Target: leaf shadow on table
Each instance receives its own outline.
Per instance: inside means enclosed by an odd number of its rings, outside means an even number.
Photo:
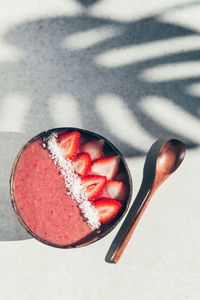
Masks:
[[[36,20],[19,24],[5,34],[4,39],[6,43],[19,49],[23,55],[17,59],[0,62],[1,73],[5,75],[0,78],[0,117],[6,94],[22,93],[27,95],[27,111],[23,121],[23,129],[26,137],[49,128],[58,127],[51,101],[59,95],[71,95],[77,106],[77,110],[84,128],[99,133],[108,139],[128,158],[138,157],[146,154],[135,136],[136,144],[130,143],[134,136],[134,127],[132,128],[133,136],[124,139],[113,132],[113,128],[108,126],[98,109],[98,99],[102,94],[115,95],[123,100],[123,105],[144,132],[155,140],[160,139],[178,138],[184,141],[188,148],[199,147],[199,141],[183,133],[177,133],[176,128],[172,130],[163,123],[159,122],[151,115],[147,115],[140,105],[141,99],[157,96],[162,97],[180,109],[195,120],[199,119],[200,102],[198,97],[187,93],[185,87],[194,84],[200,84],[200,76],[177,79],[160,82],[151,82],[145,81],[139,76],[144,70],[166,64],[181,63],[200,60],[199,50],[191,50],[151,57],[138,61],[115,67],[105,67],[96,63],[96,57],[111,50],[117,50],[122,47],[137,46],[184,37],[199,36],[195,30],[163,22],[155,15],[135,21],[118,21],[89,15],[86,8],[83,14],[76,16],[62,16]],[[2,176],[1,189],[1,225],[0,240],[15,240],[27,238],[26,233],[22,233],[8,204],[8,176]],[[20,133],[1,133],[1,157],[3,163],[0,168],[2,174],[10,167],[11,157],[14,161],[14,152],[23,145],[20,141]],[[95,43],[87,47],[77,48],[69,47],[71,38],[92,31],[97,31],[108,27],[119,33],[109,38]],[[126,120],[117,114],[115,128],[123,127]],[[6,139],[10,140],[11,153],[7,150]],[[63,126],[76,126],[66,120]],[[85,8],[90,7],[94,1],[89,1]],[[53,108],[60,104],[58,98]],[[68,101],[66,97],[66,114]],[[186,128],[190,124],[183,124]]]

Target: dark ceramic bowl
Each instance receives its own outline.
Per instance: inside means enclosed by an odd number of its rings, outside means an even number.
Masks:
[[[129,206],[132,194],[132,181],[130,171],[125,160],[123,156],[120,152],[112,143],[102,136],[93,132],[82,129],[76,128],[67,127],[65,128],[55,128],[41,133],[37,135],[27,142],[24,146],[19,152],[14,162],[11,173],[10,182],[10,195],[12,204],[18,219],[24,228],[34,237],[40,241],[51,246],[62,248],[75,248],[85,246],[90,244],[102,238],[112,231],[124,216]],[[57,132],[58,134],[62,134],[71,131],[79,131],[81,135],[87,139],[87,140],[104,139],[105,142],[104,147],[104,151],[105,155],[113,155],[120,156],[120,160],[119,173],[123,175],[123,181],[129,188],[129,192],[121,211],[118,215],[113,221],[108,224],[102,225],[99,229],[94,231],[89,235],[80,240],[74,244],[66,245],[62,246],[51,243],[43,239],[35,234],[30,229],[24,221],[17,208],[14,192],[14,176],[16,167],[21,154],[28,145],[37,139],[42,138],[49,134],[53,132]]]

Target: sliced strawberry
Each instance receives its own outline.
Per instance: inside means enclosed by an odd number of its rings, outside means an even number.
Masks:
[[[107,181],[107,182],[102,193],[101,197],[106,197],[118,200],[120,201],[124,201],[126,199],[129,190],[127,185],[122,182],[118,181]]]
[[[97,159],[103,156],[103,154],[104,140],[102,139],[100,140],[98,140],[87,142],[83,144],[82,144],[80,148],[81,152],[86,152],[90,154],[91,158],[92,161]]]
[[[73,131],[65,134],[63,134],[58,137],[58,141],[57,141],[60,147],[63,149],[65,157],[71,159],[73,159],[77,153],[78,149],[79,140],[80,136],[80,133],[77,131]]]
[[[72,164],[74,168],[75,172],[82,176],[86,176],[89,171],[91,166],[91,158],[89,154],[87,153],[78,153],[74,159],[72,160]]]
[[[107,180],[112,180],[116,175],[118,171],[119,165],[119,158],[115,156],[111,156],[107,157],[101,158],[93,162],[91,166],[91,174],[93,174],[105,176],[107,177]]]
[[[114,199],[106,198],[101,198],[94,201],[93,204],[99,215],[99,222],[102,224],[106,224],[112,221],[117,215],[121,209],[122,205],[121,202],[118,201]]]
[[[85,191],[89,201],[91,201],[97,199],[101,194],[105,185],[107,180],[105,176],[92,175],[88,175],[82,179],[82,184],[85,189]]]

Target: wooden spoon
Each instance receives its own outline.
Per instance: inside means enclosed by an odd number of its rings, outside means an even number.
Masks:
[[[120,258],[131,237],[149,202],[151,198],[159,186],[179,167],[183,160],[185,156],[186,150],[185,144],[178,140],[173,139],[166,142],[161,148],[156,160],[155,171],[155,175],[151,187],[148,191],[146,196],[142,204],[139,208],[135,217],[130,220],[130,217],[132,213],[131,210],[125,220],[122,226],[122,228],[125,222],[125,230],[123,228],[117,248],[113,254],[109,261],[116,264]],[[127,221],[128,218],[128,223]]]

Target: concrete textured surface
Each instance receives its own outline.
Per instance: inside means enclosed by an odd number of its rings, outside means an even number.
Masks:
[[[0,299],[68,299],[73,300],[112,299],[156,299],[169,300],[198,299],[200,292],[200,198],[199,174],[200,166],[200,34],[199,1],[165,0],[117,0],[59,0],[39,1],[21,0],[17,1],[7,0],[0,3],[0,171],[0,263],[1,267],[0,282]],[[29,236],[18,222],[13,212],[9,198],[9,179],[11,167],[16,154],[25,142],[34,135],[46,129],[64,126],[80,127],[100,133],[116,145],[126,158],[132,174],[134,186],[133,201],[139,189],[146,154],[152,143],[161,138],[177,138],[183,140],[188,148],[186,157],[179,170],[162,185],[153,198],[120,261],[117,265],[107,264],[104,259],[110,245],[120,226],[103,239],[85,248],[70,250],[55,249],[44,245]]]

